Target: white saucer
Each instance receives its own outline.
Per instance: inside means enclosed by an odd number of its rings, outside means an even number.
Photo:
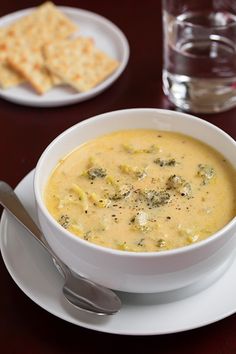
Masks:
[[[3,259],[8,270],[15,282],[27,296],[44,309],[58,317],[79,326],[103,332],[130,335],[149,335],[173,333],[196,328],[218,321],[236,312],[236,285],[234,280],[236,271],[236,259],[234,258],[227,267],[226,272],[224,267],[219,278],[219,273],[212,277],[210,287],[203,283],[196,289],[171,292],[163,294],[136,294],[120,293],[123,305],[120,313],[110,317],[102,317],[86,313],[76,309],[64,299],[61,290],[63,281],[47,254],[27,232],[8,214],[4,211],[0,227],[1,241],[0,245]],[[35,219],[35,207],[33,193],[33,171],[21,181],[15,191],[31,214]]]
[[[97,14],[85,10],[63,6],[59,6],[60,10],[79,26],[79,34],[88,37],[92,37],[95,41],[95,45],[112,57],[120,62],[120,65],[117,70],[99,85],[87,92],[83,93],[78,93],[66,86],[59,86],[42,95],[37,95],[33,89],[26,84],[23,84],[6,90],[0,89],[0,97],[13,102],[29,106],[48,107],[62,106],[84,101],[97,95],[109,87],[119,77],[126,67],[129,57],[129,45],[125,36],[117,26],[107,19]],[[15,21],[33,11],[33,8],[15,12],[0,18],[0,27],[9,25]]]

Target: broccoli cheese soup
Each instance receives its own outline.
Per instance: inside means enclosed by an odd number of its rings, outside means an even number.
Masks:
[[[107,247],[127,251],[142,252],[168,250],[188,245],[204,239],[211,235],[228,223],[235,215],[236,211],[235,170],[223,156],[205,144],[188,136],[172,132],[140,129],[136,130],[119,131],[100,137],[80,146],[60,161],[50,177],[45,190],[45,200],[48,210],[60,225],[78,237],[93,243]]]

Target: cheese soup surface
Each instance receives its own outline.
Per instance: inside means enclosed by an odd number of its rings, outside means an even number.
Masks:
[[[102,246],[127,251],[144,252],[168,250],[188,245],[207,238],[227,224],[236,214],[235,170],[223,156],[207,145],[188,136],[172,132],[140,129],[136,130],[118,131],[92,140],[80,146],[62,159],[58,164],[50,177],[45,189],[45,202],[49,211],[58,223],[77,237]]]

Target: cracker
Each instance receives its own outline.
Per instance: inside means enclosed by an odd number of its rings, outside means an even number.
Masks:
[[[25,45],[24,50],[22,50],[23,46],[19,49],[14,51],[14,55],[9,55],[8,61],[12,68],[22,75],[32,86],[38,94],[43,94],[49,90],[53,87],[53,82],[50,74],[44,64],[44,59],[41,50],[36,50],[32,51],[30,47],[26,46]]]
[[[9,27],[8,30],[14,38],[13,43],[16,37],[20,42],[18,46],[14,46],[14,51],[9,51],[7,55],[7,64],[27,80],[39,94],[43,94],[49,90],[55,85],[61,83],[61,79],[48,71],[44,64],[44,59],[41,47],[52,40],[63,39],[71,35],[78,30],[77,26],[54,6],[52,2],[47,2],[39,7],[30,14],[19,20]]]
[[[12,25],[10,27],[11,32],[19,36],[23,36],[26,41],[31,45],[38,48],[45,44],[45,43],[55,39],[60,39],[67,38],[78,30],[78,26],[63,14],[54,4],[50,2],[46,2],[27,15],[17,21]]]
[[[15,50],[12,54],[8,55],[7,60],[11,68],[12,68],[23,77],[28,81],[38,94],[43,94],[50,90],[53,87],[62,83],[61,78],[54,74],[49,71],[45,65],[45,60],[41,49],[33,49],[26,44],[21,46]]]
[[[9,66],[7,63],[1,63],[0,66],[0,85],[2,89],[8,89],[12,87],[16,86],[24,82],[25,80],[19,73],[15,71],[11,68]]]
[[[80,37],[73,40],[68,40],[53,42],[44,47],[44,52],[47,67],[54,73],[58,75],[62,80],[73,87],[80,92],[85,92],[96,86],[117,69],[119,63],[117,60],[113,59],[93,45],[93,41],[88,38]]]
[[[17,72],[10,67],[7,62],[7,54],[8,56],[10,50],[14,50],[13,49],[17,43],[16,39],[14,37],[14,41],[10,39],[7,30],[4,29],[0,29],[0,84],[1,88],[6,89],[20,84],[24,82],[24,78]]]

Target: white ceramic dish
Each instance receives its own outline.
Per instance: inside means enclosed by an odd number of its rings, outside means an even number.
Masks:
[[[75,8],[60,6],[59,9],[80,27],[79,34],[88,37],[94,38],[96,46],[100,49],[104,51],[112,57],[120,61],[120,66],[115,72],[100,84],[88,92],[82,93],[77,93],[72,89],[67,86],[59,86],[51,90],[47,93],[41,96],[36,94],[34,90],[29,85],[25,84],[6,90],[0,89],[0,97],[13,102],[29,106],[48,107],[62,106],[84,101],[89,99],[99,94],[106,89],[117,80],[124,70],[127,64],[129,57],[129,45],[125,36],[117,26],[107,19],[97,14],[84,10]],[[10,24],[33,11],[33,8],[15,12],[0,18],[0,27],[6,26]]]
[[[145,128],[176,131],[192,136],[205,142],[217,149],[236,167],[236,142],[220,129],[205,121],[189,115],[166,110],[150,109],[129,109],[131,110],[116,111],[97,116],[82,122],[70,128],[54,140],[43,153],[36,167],[34,185],[39,221],[42,229],[48,242],[57,255],[71,268],[76,272],[80,273],[98,283],[113,289],[123,291],[145,293],[168,291],[185,287],[205,278],[228,261],[235,247],[236,218],[215,234],[207,239],[186,247],[167,251],[157,252],[138,253],[110,249],[93,244],[74,236],[58,224],[49,213],[43,201],[43,192],[49,176],[59,160],[79,145],[100,135],[122,129]]]
[[[139,294],[119,293],[123,304],[121,311],[115,315],[107,318],[87,314],[72,307],[64,298],[61,291],[63,283],[62,279],[49,257],[33,238],[10,215],[4,212],[0,227],[0,247],[2,256],[6,266],[14,281],[28,297],[45,310],[64,320],[79,326],[102,332],[127,335],[154,335],[172,333],[193,329],[215,322],[235,313],[236,309],[236,285],[234,280],[236,271],[236,258],[231,259],[231,264],[227,264],[226,272],[224,267],[214,274],[208,280],[188,289],[160,294]],[[33,171],[20,182],[16,190],[17,194],[32,216],[36,219],[35,203],[33,189]]]

